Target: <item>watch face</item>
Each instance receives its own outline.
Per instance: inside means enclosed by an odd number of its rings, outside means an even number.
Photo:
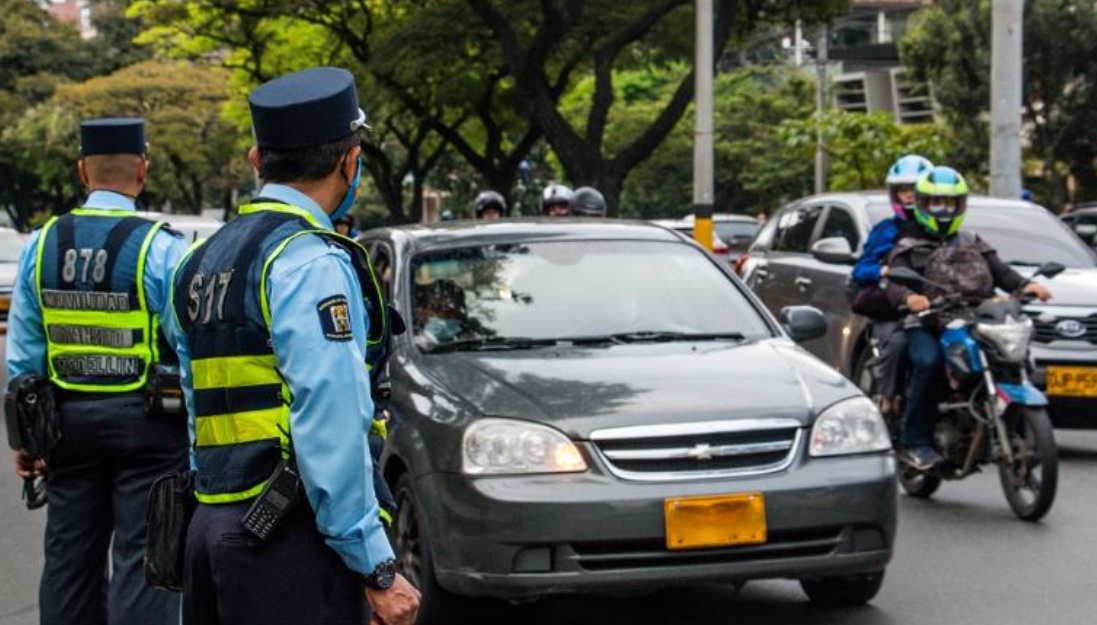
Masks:
[[[383,590],[391,587],[395,583],[396,569],[395,562],[389,561],[380,564],[376,567],[372,576],[372,585],[379,589]]]

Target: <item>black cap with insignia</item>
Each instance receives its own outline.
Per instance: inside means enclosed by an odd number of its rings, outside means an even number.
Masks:
[[[80,150],[82,156],[106,154],[147,154],[147,145],[144,126],[145,120],[138,118],[101,118],[81,122],[81,139]]]
[[[351,73],[343,69],[331,67],[318,67],[290,74],[265,83],[253,91],[249,98],[253,126],[257,145],[260,149],[296,150],[334,142],[344,138],[362,128],[369,129],[363,111],[359,108],[354,78]]]

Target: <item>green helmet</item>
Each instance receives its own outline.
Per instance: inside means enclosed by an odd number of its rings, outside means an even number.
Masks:
[[[964,219],[969,189],[964,177],[950,167],[938,166],[923,175],[916,184],[915,189],[916,194],[915,219],[925,230],[934,235],[950,237],[958,232]]]

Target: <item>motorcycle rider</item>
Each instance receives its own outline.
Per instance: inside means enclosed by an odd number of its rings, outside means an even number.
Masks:
[[[570,214],[574,216],[593,217],[603,218],[606,217],[607,207],[603,194],[595,188],[587,186],[583,186],[576,189],[569,205]]]
[[[507,207],[504,197],[498,192],[491,190],[486,190],[479,193],[475,200],[475,215],[477,220],[497,220],[501,219],[506,215]]]
[[[966,211],[968,186],[964,178],[952,168],[938,166],[923,175],[916,184],[916,200],[913,220],[903,223],[898,232],[895,246],[887,260],[891,272],[901,267],[910,268],[934,283],[921,288],[889,280],[887,287],[888,298],[897,309],[902,306],[916,314],[932,308],[931,298],[953,293],[976,302],[993,297],[995,287],[1011,292],[1019,290],[1046,302],[1052,293],[1042,285],[1028,281],[998,257],[997,251],[975,234],[960,230]],[[907,328],[908,357],[912,370],[903,417],[902,438],[906,462],[920,470],[928,470],[942,463],[943,459],[934,448],[932,436],[937,415],[935,389],[939,384],[943,369],[943,353],[939,341],[940,321],[928,317],[926,325]]]
[[[542,214],[547,217],[566,217],[570,215],[570,203],[574,195],[573,191],[567,186],[557,183],[553,183],[546,186],[542,193],[540,205]]]
[[[864,246],[862,254],[852,273],[852,282],[858,289],[854,302],[858,312],[872,318],[872,333],[879,346],[881,375],[879,390],[883,399],[881,409],[885,414],[892,413],[898,409],[897,398],[900,394],[899,381],[899,369],[906,351],[906,337],[898,320],[900,315],[887,298],[886,293],[878,287],[881,280],[887,274],[887,266],[883,264],[894,247],[897,234],[901,225],[913,219],[915,199],[915,185],[920,177],[932,169],[933,165],[927,158],[914,154],[908,154],[898,159],[889,169],[885,181],[887,191],[894,215],[876,224],[871,231]]]

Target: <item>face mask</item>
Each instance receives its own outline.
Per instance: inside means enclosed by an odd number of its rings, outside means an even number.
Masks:
[[[447,342],[453,340],[461,331],[461,325],[458,320],[432,317],[423,326],[424,331],[430,334],[440,342]]]
[[[359,186],[362,163],[360,155],[357,160],[355,172],[353,179],[342,201],[331,216],[332,221],[338,219],[346,215],[350,210],[356,197]]]

